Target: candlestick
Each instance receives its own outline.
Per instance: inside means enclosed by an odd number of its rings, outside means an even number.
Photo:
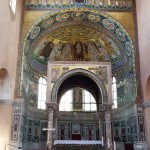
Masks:
[[[108,148],[110,148],[110,142],[108,137]]]
[[[116,142],[114,140],[114,150],[116,150]]]
[[[104,139],[102,135],[102,146],[104,146]]]

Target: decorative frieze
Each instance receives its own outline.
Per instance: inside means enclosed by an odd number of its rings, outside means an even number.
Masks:
[[[11,105],[11,107],[14,103],[14,100],[8,99],[0,99],[0,104]]]
[[[11,141],[14,141],[19,142],[21,140],[20,137],[21,135],[20,130],[21,122],[22,108],[22,102],[18,100],[18,102],[14,102],[13,108],[12,123],[12,128],[11,137]]]
[[[138,129],[139,133],[139,141],[145,141],[146,140],[145,131],[144,120],[144,116],[140,115],[138,117],[138,127],[139,131]]]
[[[132,0],[65,0],[67,1],[63,0],[26,0],[25,3],[26,10],[27,9],[31,10],[33,9],[40,10],[44,9],[61,8],[73,7],[77,6],[82,7],[84,6],[85,7],[98,9],[115,10],[131,10],[132,8]]]
[[[143,104],[143,107],[146,108],[150,108],[150,100],[145,100]]]

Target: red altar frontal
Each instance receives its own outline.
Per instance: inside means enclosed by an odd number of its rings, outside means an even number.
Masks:
[[[73,134],[72,135],[72,140],[81,140],[81,134],[75,133]]]

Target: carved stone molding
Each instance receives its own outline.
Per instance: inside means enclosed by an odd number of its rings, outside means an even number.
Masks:
[[[100,111],[111,111],[112,107],[113,104],[105,103],[104,103],[100,105]]]
[[[150,108],[150,100],[145,100],[143,103],[143,107],[146,108]]]
[[[11,107],[14,103],[14,100],[8,99],[0,99],[0,104],[11,105]]]
[[[96,75],[89,71],[85,70],[81,68],[77,68],[79,69],[74,69],[70,71],[69,71],[61,76],[57,81],[54,86],[52,92],[52,97],[51,102],[52,100],[54,102],[57,98],[57,92],[61,84],[68,78],[72,76],[77,75],[77,74],[86,76],[90,78],[98,85],[99,89],[102,93],[102,101],[104,102],[108,102],[108,98],[106,89],[104,84],[103,83]]]
[[[46,103],[46,107],[48,111],[54,111],[52,112],[56,111],[58,106],[57,103],[49,102],[51,103]]]
[[[84,0],[80,1],[74,0],[67,0],[66,3],[64,1],[60,0],[59,1],[55,0],[40,0],[42,1],[34,0],[25,0],[25,9],[28,10],[47,10],[64,8],[71,7],[78,7],[76,6],[83,7],[87,7],[87,8],[91,7],[95,9],[99,9],[104,11],[105,10],[116,10],[127,11],[131,11],[133,8],[132,0],[109,0],[111,1],[105,0],[96,0],[93,2],[94,1]]]

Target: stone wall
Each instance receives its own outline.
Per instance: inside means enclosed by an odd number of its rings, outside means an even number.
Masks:
[[[150,36],[150,24],[149,19],[150,21],[150,16],[148,15],[150,7],[150,1],[148,0],[143,1],[139,0],[136,0],[137,21],[138,27],[139,52],[140,61],[141,79],[142,88],[143,96],[143,100],[147,100],[149,103],[150,98],[149,93],[149,81],[148,79],[150,75],[150,71],[149,67],[150,61],[148,54],[150,50],[149,44],[150,46],[150,40],[149,42]],[[145,114],[146,126],[147,140],[148,140],[149,146],[148,148],[150,149],[150,141],[149,143],[150,135],[150,121],[149,117],[150,113],[150,108],[146,106],[145,109]]]
[[[20,30],[20,26],[22,7],[22,1],[24,0],[17,0],[16,9],[16,11],[14,15],[9,5],[9,0],[0,0],[1,5],[0,6],[0,36],[0,52],[4,55],[0,55],[0,69],[3,68],[4,68],[7,70],[10,77],[10,79],[11,91],[10,96],[13,100],[14,94],[15,84],[16,74],[17,60],[18,50],[19,40]]]

